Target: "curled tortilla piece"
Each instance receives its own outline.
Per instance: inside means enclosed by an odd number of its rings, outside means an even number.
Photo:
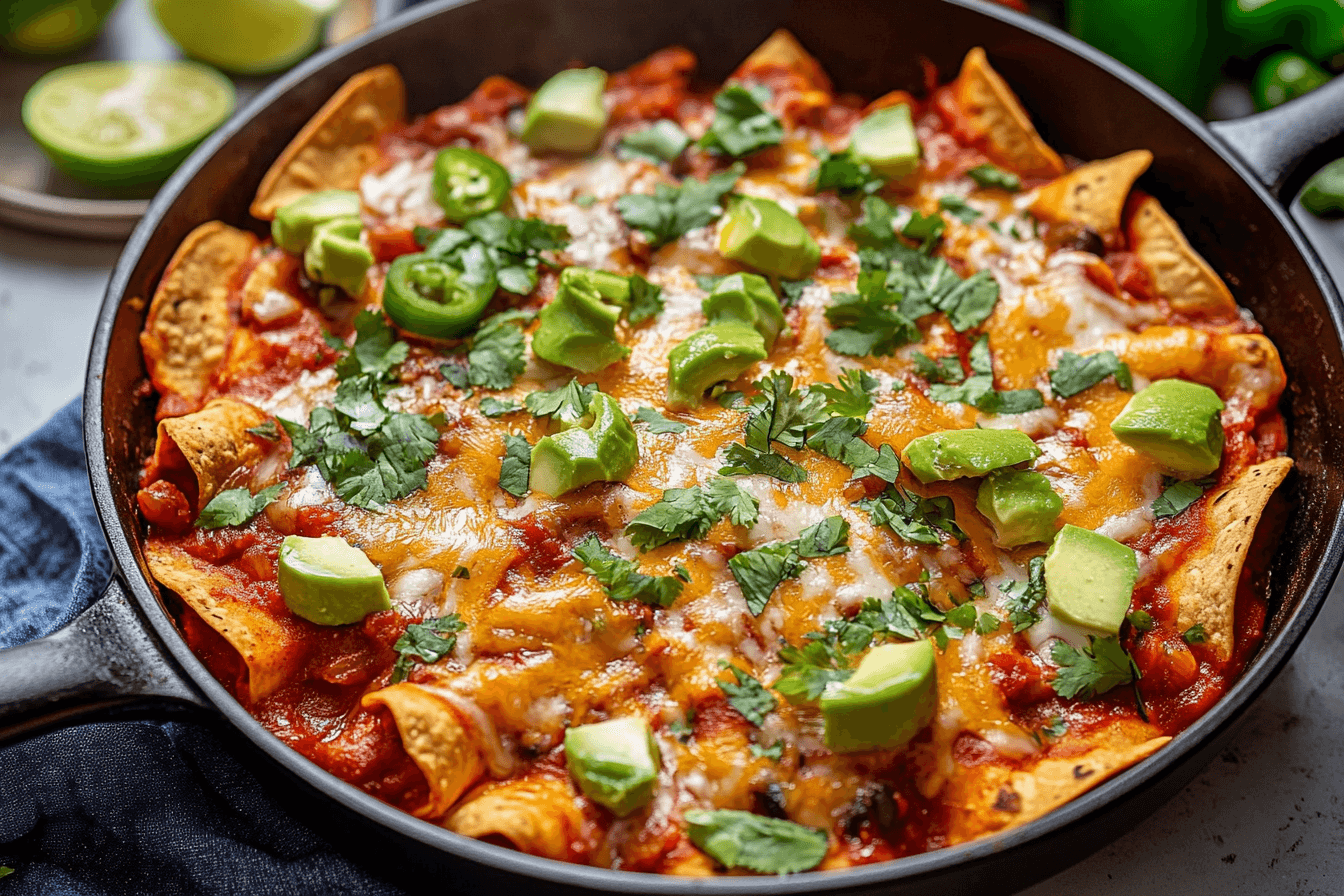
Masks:
[[[1031,821],[1066,803],[1155,752],[1172,738],[1157,735],[1154,726],[1136,722],[1121,722],[1089,735],[1080,741],[1071,741],[1035,762],[1018,769],[991,763],[959,769],[942,797],[949,809],[948,844],[952,845]]]
[[[263,451],[257,440],[245,431],[267,420],[267,415],[253,406],[231,398],[214,399],[198,412],[159,421],[155,451],[149,469],[149,479],[167,478],[182,488],[188,500],[198,512],[221,490],[223,484],[234,471],[261,458]],[[171,474],[185,469],[191,472],[192,482]]]
[[[832,86],[829,78],[818,60],[805,50],[792,33],[785,29],[777,29],[743,61],[732,77],[742,79],[774,69],[783,69],[801,77],[808,88],[829,94]]]
[[[453,832],[475,838],[502,838],[523,852],[559,860],[575,861],[574,844],[583,839],[584,818],[577,801],[577,794],[568,776],[534,773],[520,779],[487,783],[467,796],[460,807],[446,819],[444,826]]]
[[[449,702],[429,689],[411,683],[400,683],[371,693],[362,698],[365,706],[380,704],[387,707],[395,720],[404,748],[424,775],[429,785],[429,802],[413,814],[423,818],[439,817],[446,813],[468,788],[484,774],[486,765],[479,735],[468,719]]]
[[[991,156],[1018,172],[1032,177],[1053,178],[1065,173],[1066,169],[1061,157],[1042,140],[1016,96],[999,74],[992,69],[982,48],[976,47],[967,54],[953,87],[954,95],[962,112],[974,131],[973,136],[985,139]]]
[[[249,211],[258,219],[271,220],[278,209],[311,192],[324,189],[357,190],[361,176],[378,160],[378,137],[406,118],[405,84],[395,66],[385,63],[354,75],[330,98],[290,143],[264,176]]]
[[[1230,656],[1234,637],[1235,599],[1241,572],[1258,523],[1270,496],[1285,478],[1294,464],[1290,458],[1280,457],[1252,466],[1231,484],[1207,496],[1206,524],[1211,537],[1167,579],[1167,587],[1177,604],[1177,623],[1182,631],[1201,623],[1208,638],[1207,642],[1224,659]]]
[[[211,382],[213,372],[223,358],[234,324],[229,307],[229,294],[238,273],[258,243],[256,236],[213,220],[197,227],[184,239],[174,255],[154,295],[140,339],[150,379],[163,398],[159,413],[178,414],[196,410]]]
[[[1225,283],[1190,245],[1179,227],[1154,198],[1145,196],[1135,204],[1129,218],[1128,229],[1130,244],[1148,275],[1155,293],[1168,301],[1173,309],[1187,313],[1196,312],[1213,315],[1236,315],[1237,306]]]
[[[1089,227],[1104,237],[1120,231],[1122,215],[1132,186],[1152,162],[1152,153],[1146,150],[1134,150],[1115,157],[1082,165],[1041,188],[1030,209],[1041,220],[1058,223],[1075,222]]]
[[[237,651],[247,668],[248,676],[243,699],[255,702],[273,693],[299,672],[305,660],[305,650],[298,624],[291,620],[279,619],[261,607],[238,596],[241,586],[217,566],[196,558],[178,546],[151,538],[145,548],[145,559],[152,575],[159,583],[177,593],[185,604]]]

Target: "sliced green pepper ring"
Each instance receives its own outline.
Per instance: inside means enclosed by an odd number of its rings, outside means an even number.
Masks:
[[[432,185],[433,198],[443,208],[447,221],[458,223],[498,209],[512,189],[512,180],[507,170],[492,158],[471,149],[460,147],[449,147],[439,152],[435,161]]]
[[[402,256],[393,261],[387,273],[383,294],[383,308],[395,324],[404,330],[420,335],[435,338],[447,338],[463,334],[478,321],[498,286],[494,279],[482,284],[467,283],[464,273],[443,260],[425,253]]]

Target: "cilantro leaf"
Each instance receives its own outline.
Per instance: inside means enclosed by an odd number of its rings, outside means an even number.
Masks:
[[[248,522],[279,496],[284,487],[284,483],[279,483],[261,490],[254,497],[247,488],[242,487],[218,492],[204,507],[194,524],[197,528],[214,529],[230,526],[240,526]]]
[[[915,364],[916,373],[923,377],[931,384],[960,384],[967,378],[959,357],[954,355],[931,359],[922,352],[915,352],[912,357]]]
[[[279,439],[279,430],[274,420],[266,420],[256,426],[246,429],[246,432],[257,437],[270,441],[275,441]]]
[[[967,175],[978,185],[983,188],[997,188],[1012,192],[1018,192],[1023,188],[1019,176],[989,163],[985,163],[966,171]]]
[[[768,747],[763,747],[757,743],[748,744],[752,757],[769,759],[777,763],[782,759],[784,745],[784,741],[777,741]]]
[[[539,390],[531,393],[524,398],[524,407],[535,417],[549,416],[562,423],[574,423],[582,419],[588,412],[591,397],[597,390],[596,384],[581,384],[575,379],[571,379],[566,385],[554,390]]]
[[[954,331],[964,332],[982,324],[991,314],[999,296],[1000,289],[998,283],[988,271],[980,271],[970,277],[961,281],[945,291],[931,297],[934,307],[946,313]]]
[[[1054,716],[1048,723],[1039,730],[1041,737],[1050,740],[1056,740],[1062,737],[1068,730],[1068,725],[1065,719],[1060,716]]]
[[[887,287],[887,275],[879,270],[859,274],[856,293],[836,293],[825,313],[826,319],[834,329],[825,339],[827,346],[836,353],[856,357],[870,355],[881,356],[894,354],[897,349],[918,340],[920,334],[915,324],[897,308],[902,296]]]
[[[393,370],[406,359],[409,349],[408,344],[396,339],[396,332],[381,312],[366,309],[360,311],[354,321],[355,339],[347,352],[335,366],[336,375],[342,380],[363,375],[371,376],[381,381],[389,378]]]
[[[632,543],[643,552],[672,542],[703,538],[722,515],[699,487],[664,490],[661,499],[637,515],[623,530]]]
[[[513,496],[521,498],[527,494],[530,476],[531,446],[523,435],[509,434],[504,437],[505,454],[501,461],[499,482],[502,489]]]
[[[837,649],[835,643],[823,635],[819,635],[801,646],[786,645],[780,649],[778,655],[783,666],[780,676],[772,687],[791,702],[812,702],[817,700],[831,682],[843,682],[853,674],[849,659]]]
[[[618,557],[605,548],[595,535],[590,534],[574,546],[573,554],[584,566],[584,570],[595,577],[604,588],[611,600],[621,602],[633,599],[655,606],[670,606],[682,590],[688,578],[682,569],[677,576],[650,576],[639,573],[636,563]]]
[[[1008,621],[1012,624],[1014,633],[1022,632],[1039,622],[1042,617],[1038,610],[1046,595],[1044,577],[1044,557],[1034,557],[1028,562],[1028,580],[1005,583],[999,590],[1007,599]]]
[[[877,192],[885,183],[885,179],[875,173],[869,165],[856,159],[851,150],[847,149],[838,153],[833,153],[824,145],[814,152],[819,162],[813,180],[814,191],[818,193],[829,191],[841,196],[867,195]]]
[[[811,279],[795,280],[786,280],[780,279],[779,284],[782,294],[781,299],[781,305],[786,309],[796,306],[800,300],[805,289],[809,286],[814,285],[815,281]]]
[[[853,439],[845,448],[841,460],[852,467],[852,479],[858,479],[867,476],[874,476],[890,484],[894,484],[899,477],[901,470],[900,460],[891,445],[885,443],[876,450],[862,439]]]
[[[1167,484],[1163,491],[1151,506],[1157,519],[1174,517],[1185,510],[1201,497],[1214,482],[1212,478],[1192,481],[1166,480]]]
[[[706,497],[720,517],[727,516],[732,525],[750,527],[756,523],[759,513],[759,502],[757,498],[730,479],[720,477],[711,481],[705,489]]]
[[[655,186],[654,194],[628,194],[617,199],[614,206],[628,226],[644,233],[653,248],[657,248],[676,239],[693,230],[710,224],[723,214],[723,197],[730,192],[745,169],[742,165],[736,164],[725,171],[711,176],[704,182],[689,177],[676,188],[661,183]]]
[[[727,697],[729,703],[751,724],[758,727],[762,725],[767,715],[778,707],[778,700],[761,685],[759,681],[738,667],[730,664],[727,669],[735,678],[736,682],[718,680],[717,684]]]
[[[997,631],[1001,625],[1001,620],[995,615],[989,613],[985,613],[980,615],[975,625],[975,632],[981,635],[990,634]]]
[[[848,522],[838,515],[825,518],[820,522],[803,530],[795,543],[798,556],[802,558],[814,558],[846,554],[850,549],[847,541],[850,527]]]
[[[685,132],[676,122],[666,119],[660,119],[649,127],[626,134],[619,142],[616,147],[617,156],[624,159],[639,158],[655,164],[672,161],[680,155],[690,143],[690,139]]]
[[[456,612],[447,616],[426,619],[421,623],[411,623],[393,646],[399,655],[394,665],[391,680],[393,684],[404,681],[417,659],[424,663],[434,663],[451,653],[456,644],[456,633],[464,629],[465,625]]]
[[[631,292],[631,302],[627,317],[630,325],[636,325],[655,317],[663,311],[665,303],[662,297],[662,287],[652,283],[639,274],[633,274],[628,278]]]
[[[770,100],[770,91],[762,85],[745,86],[732,84],[719,91],[713,99],[716,113],[709,129],[699,142],[701,147],[715,153],[740,158],[779,143],[785,134],[782,124],[764,105]]]
[[[15,869],[11,867],[7,866],[0,866],[0,878],[6,877],[14,873]]]
[[[483,415],[490,418],[496,418],[523,410],[523,406],[515,401],[498,399],[492,396],[487,396],[480,399],[479,407]]]
[[[712,810],[695,809],[684,812],[683,817],[687,824],[687,834],[693,843],[711,857],[728,868],[745,868],[756,872],[782,874],[805,871],[817,867],[825,857],[828,847],[828,834],[792,822],[753,814],[747,811],[722,809]]]
[[[1140,673],[1133,660],[1115,637],[1099,638],[1089,635],[1089,647],[1079,650],[1062,641],[1056,641],[1052,647],[1051,658],[1060,669],[1050,685],[1058,694],[1067,699],[1078,697],[1086,700],[1140,678]]]
[[[464,390],[469,387],[469,373],[468,368],[465,364],[457,363],[448,363],[440,366],[439,370],[444,379],[456,388]]]
[[[878,380],[866,371],[858,368],[843,370],[836,384],[825,383],[813,385],[810,390],[826,398],[826,410],[829,414],[861,418],[866,417],[873,407],[872,395],[879,386]]]
[[[636,411],[635,422],[647,424],[649,433],[660,434],[679,434],[687,431],[689,427],[687,423],[668,419],[656,410],[649,407],[641,407]]]
[[[752,384],[761,392],[751,400],[745,426],[745,445],[759,451],[769,451],[773,441],[796,449],[804,446],[809,428],[819,424],[824,414],[822,393],[794,389],[793,376],[781,371],[775,371],[765,378]]]
[[[834,459],[844,461],[847,449],[854,440],[862,441],[859,437],[868,430],[867,424],[856,416],[834,416],[827,420],[808,438],[807,447]]]
[[[955,511],[951,500],[943,495],[927,498],[909,494],[899,486],[891,485],[878,496],[857,502],[858,507],[868,512],[875,526],[884,526],[908,543],[934,545],[942,543],[941,531],[959,542],[967,536],[955,522]]]
[[[1126,619],[1135,630],[1142,633],[1150,631],[1154,628],[1156,624],[1151,615],[1145,611],[1141,610],[1136,610],[1126,616]]]
[[[901,229],[901,235],[909,239],[920,242],[926,246],[931,246],[941,238],[946,229],[946,223],[939,214],[925,215],[915,209],[906,223]]]
[[[441,259],[462,271],[467,285],[480,285],[493,282],[506,291],[522,295],[534,290],[542,252],[562,250],[568,243],[568,232],[564,226],[551,224],[536,218],[514,218],[497,211],[470,219],[459,228],[437,229],[416,227],[414,237],[427,253]]]
[[[1010,390],[1001,392],[993,388],[992,364],[987,335],[981,335],[972,346],[969,355],[969,362],[974,374],[952,385],[944,384],[932,384],[929,389],[929,399],[946,403],[959,402],[971,405],[987,413],[996,414],[1016,414],[1044,407],[1044,397],[1035,389]],[[951,365],[940,365],[940,372],[951,373]],[[916,358],[917,369],[921,362]]]
[[[1182,633],[1183,639],[1190,645],[1207,643],[1209,637],[1202,623],[1197,623]]]
[[[463,580],[470,579],[470,571],[466,566],[458,565],[452,574],[452,578],[465,579]]]
[[[964,223],[972,223],[982,216],[981,212],[973,207],[963,198],[954,194],[948,194],[939,198],[939,207]]]
[[[805,469],[777,453],[756,450],[740,443],[731,443],[724,454],[725,465],[717,471],[723,476],[760,474],[770,476],[784,482],[807,482],[808,475]]]
[[[736,554],[728,561],[729,569],[740,588],[749,610],[756,616],[763,612],[775,588],[786,579],[795,577],[805,568],[794,542],[781,542],[766,545]]]
[[[1085,356],[1066,351],[1060,355],[1056,367],[1048,373],[1052,390],[1057,397],[1071,397],[1099,383],[1109,376],[1114,376],[1117,386],[1126,391],[1133,391],[1132,376],[1128,367],[1113,351],[1106,350]]]
[[[495,390],[510,388],[525,368],[525,342],[521,328],[532,315],[523,312],[509,311],[495,314],[485,320],[472,339],[468,357],[468,380],[472,385]]]

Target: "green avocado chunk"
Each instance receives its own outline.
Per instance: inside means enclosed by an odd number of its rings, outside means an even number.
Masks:
[[[922,483],[983,476],[993,470],[1016,465],[1040,457],[1041,451],[1027,435],[1016,430],[980,429],[962,429],[934,433],[916,438],[907,445],[904,454],[905,462]]]
[[[335,626],[358,622],[370,613],[391,609],[391,604],[382,574],[363,552],[339,537],[325,536],[314,538],[292,535],[285,538],[279,550],[278,585],[285,603],[296,615],[320,625]]]
[[[585,372],[594,372],[627,357],[631,351],[616,340],[615,327],[624,307],[630,303],[630,286],[627,278],[612,273],[579,267],[569,267],[562,272],[555,297],[539,312],[539,326],[532,338],[532,350],[538,357],[551,363]]]
[[[271,226],[272,239],[276,246],[295,255],[302,254],[309,244],[317,227],[335,219],[355,217],[357,220],[360,213],[360,197],[357,192],[341,190],[325,190],[310,193],[279,209],[276,213]]]
[[[788,330],[779,301],[768,280],[758,274],[738,273],[721,279],[702,302],[702,309],[711,324],[723,321],[734,320],[753,326],[761,335],[768,350],[772,350],[779,335]]]
[[[696,331],[672,349],[669,355],[669,371],[667,406],[674,409],[695,407],[700,405],[707,390],[716,383],[734,379],[755,363],[769,356],[762,335],[750,325],[734,319],[711,324]]]
[[[318,226],[313,232],[311,241],[303,253],[304,269],[308,277],[315,282],[337,286],[351,296],[359,296],[364,289],[367,272],[374,262],[373,253],[359,239],[362,226],[359,217],[347,217],[332,220]]]
[[[638,443],[631,423],[613,397],[601,392],[595,392],[591,395],[588,414],[582,420],[567,424],[559,433],[542,437],[532,449],[530,468],[530,487],[537,492],[556,497],[595,481],[621,481],[630,473],[639,458]]]
[[[562,70],[544,83],[535,93],[528,104],[520,139],[533,150],[580,154],[590,152],[595,149],[600,141],[607,122],[607,113],[602,99],[608,75],[600,68]]]
[[[1000,469],[989,474],[982,482],[977,495],[976,508],[994,525],[996,543],[1003,547],[1011,547],[1037,542],[1049,542],[1054,535],[1054,525],[1063,507],[1062,497],[1054,491],[1048,478],[1041,473],[1011,469]]]
[[[585,795],[623,818],[651,800],[660,764],[659,750],[647,722],[643,718],[627,717],[594,724],[571,727],[565,732],[564,747],[569,770]]]
[[[824,720],[824,741],[831,750],[842,752],[899,748],[907,743],[932,720],[936,706],[936,678],[934,670],[934,648],[928,639],[911,642],[882,644],[868,653],[848,680],[829,684],[819,700]]]
[[[731,206],[720,234],[719,251],[724,257],[741,263],[765,274],[794,280],[804,278],[817,267],[820,259],[820,248],[797,218],[786,211],[777,203],[768,199],[744,196],[736,199]]]
[[[851,148],[855,158],[866,163],[879,175],[894,180],[904,177],[915,170],[921,157],[921,149],[908,105],[901,104],[878,110],[861,120],[851,131]]]
[[[1045,557],[1044,573],[1049,611],[1055,618],[1111,636],[1117,635],[1128,611],[1138,572],[1136,553],[1131,548],[1096,532],[1066,524],[1060,530]]]
[[[1220,414],[1225,405],[1213,390],[1205,386],[1178,379],[1158,380],[1133,396],[1111,424],[1112,431],[1120,441],[1155,459],[1181,478],[1199,478],[1215,472],[1220,466],[1224,437]]]

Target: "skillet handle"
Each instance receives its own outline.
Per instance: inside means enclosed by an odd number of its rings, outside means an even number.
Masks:
[[[1242,159],[1281,202],[1289,203],[1311,175],[1325,163],[1344,154],[1340,139],[1344,132],[1344,75],[1303,96],[1271,110],[1239,119],[1212,123],[1211,128]]]
[[[194,708],[205,708],[207,703],[157,644],[115,576],[101,598],[64,628],[44,638],[0,652],[0,745],[23,739],[55,727],[119,717],[160,716]]]

